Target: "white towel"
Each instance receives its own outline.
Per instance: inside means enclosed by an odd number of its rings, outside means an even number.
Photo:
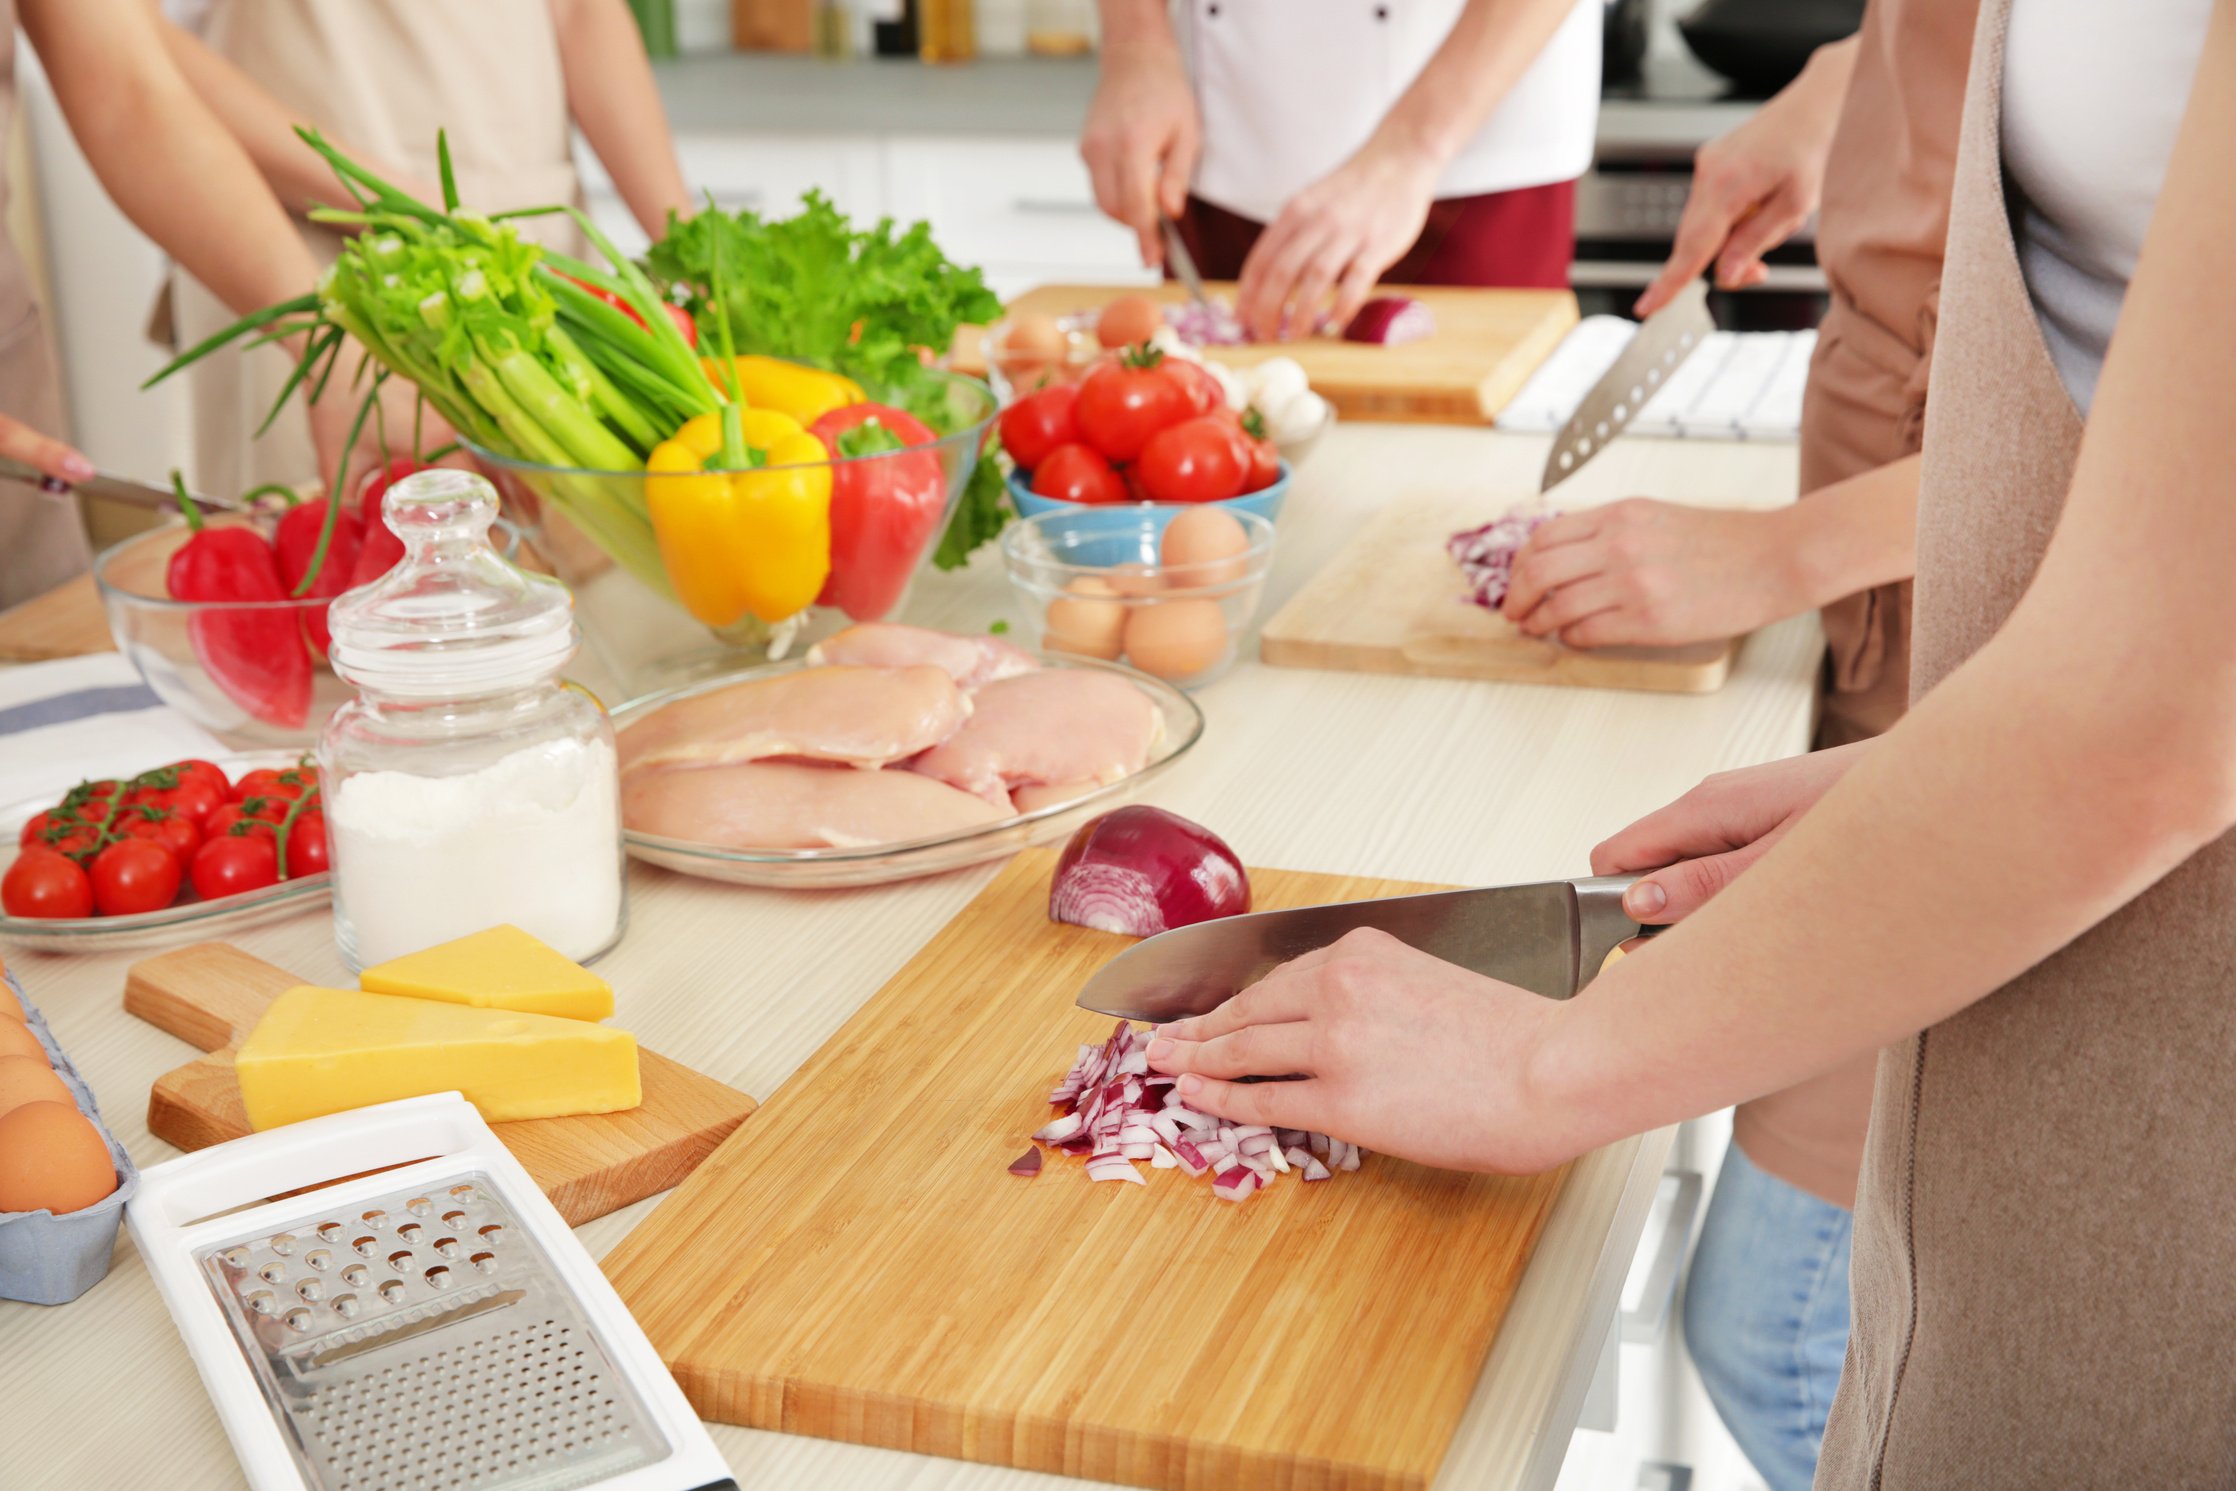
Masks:
[[[179,758],[224,756],[228,749],[217,739],[162,703],[127,659],[114,652],[0,669],[0,806],[38,797],[56,798],[79,781],[130,776]],[[0,824],[12,833],[17,823]]]

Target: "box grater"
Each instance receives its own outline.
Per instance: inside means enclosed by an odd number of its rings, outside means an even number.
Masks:
[[[125,1222],[186,1342],[254,1491],[736,1491],[736,1483],[673,1379],[577,1238],[471,1105],[450,1093],[366,1107],[243,1137],[145,1170]]]

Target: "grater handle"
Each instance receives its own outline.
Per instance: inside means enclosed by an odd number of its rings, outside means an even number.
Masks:
[[[394,1101],[307,1120],[231,1140],[216,1148],[146,1169],[131,1207],[173,1228],[250,1203],[372,1171],[464,1152],[489,1133],[475,1109],[456,1091]]]

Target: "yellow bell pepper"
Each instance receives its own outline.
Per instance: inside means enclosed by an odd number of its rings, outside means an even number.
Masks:
[[[653,449],[647,462],[647,507],[661,556],[678,597],[693,617],[715,628],[731,625],[748,612],[768,624],[786,619],[813,604],[829,573],[831,473],[826,448],[794,418],[774,410],[729,408],[694,418]],[[736,443],[762,454],[760,465],[738,469],[705,469],[725,449],[724,417],[736,420]]]
[[[852,380],[819,368],[768,356],[744,355],[729,360],[738,384],[733,394],[721,362],[715,358],[701,358],[702,369],[716,389],[752,408],[771,409],[790,415],[805,427],[830,410],[865,401],[864,390]]]

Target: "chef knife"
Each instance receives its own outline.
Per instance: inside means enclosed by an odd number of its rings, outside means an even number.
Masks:
[[[167,512],[177,511],[177,499],[171,489],[127,478],[103,474],[75,482],[64,482],[20,461],[0,455],[0,478],[31,487],[46,495],[60,498],[74,493]],[[201,496],[189,491],[188,500],[204,512],[230,512],[243,510],[239,503]]]
[[[1603,377],[1588,391],[1556,437],[1541,478],[1541,494],[1573,475],[1608,445],[1715,328],[1707,307],[1708,281],[1699,278],[1644,322]]]
[[[1636,877],[1615,876],[1443,892],[1243,914],[1184,926],[1146,939],[1109,961],[1088,981],[1076,999],[1081,1008],[1157,1024],[1206,1013],[1289,959],[1333,943],[1352,930],[1370,926],[1441,959],[1552,998],[1569,998],[1598,972],[1612,950],[1649,931],[1623,910],[1620,898]]]
[[[1201,275],[1176,221],[1168,217],[1161,220],[1167,260],[1179,282],[1195,305],[1204,306],[1209,303]]]

